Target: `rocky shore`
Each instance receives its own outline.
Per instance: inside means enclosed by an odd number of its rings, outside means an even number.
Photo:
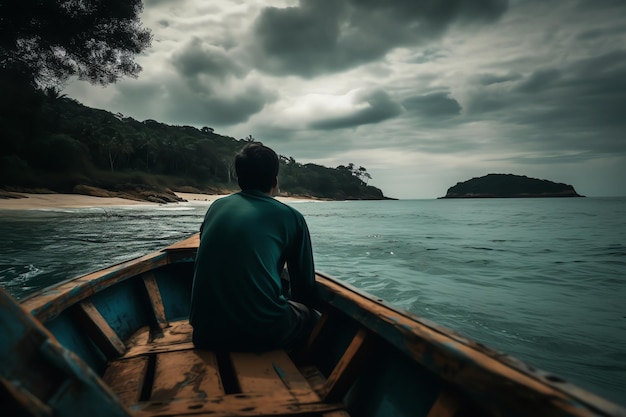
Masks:
[[[182,187],[181,190],[173,191],[168,190],[162,191],[143,189],[134,189],[130,191],[113,191],[87,186],[81,186],[74,189],[74,193],[70,194],[57,193],[46,189],[17,190],[13,189],[0,189],[0,210],[43,210],[73,208],[126,206],[135,205],[151,205],[174,204],[197,205],[208,205],[217,199],[230,194],[235,190],[209,190],[202,192],[192,187]],[[307,196],[279,195],[276,199],[285,203],[309,201],[323,201],[323,200]]]
[[[140,202],[148,202],[161,204],[183,202],[186,200],[177,195],[174,191],[167,189],[159,189],[150,186],[138,184],[126,184],[117,186],[115,190],[108,190],[96,187],[85,185],[78,185],[73,188],[71,194],[94,197],[105,198],[116,198]],[[9,188],[7,189],[0,189],[0,199],[14,199],[27,198],[32,194],[39,195],[60,194],[47,189],[33,189]]]

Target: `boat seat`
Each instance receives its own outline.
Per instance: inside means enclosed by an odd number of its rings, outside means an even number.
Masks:
[[[341,404],[324,402],[284,350],[277,350],[257,353],[249,352],[217,352],[195,349],[191,340],[192,328],[186,320],[169,323],[168,327],[159,330],[153,335],[148,327],[139,330],[127,342],[127,352],[110,363],[102,378],[133,413],[140,416],[158,414],[169,415],[208,414],[212,416],[243,415],[299,415],[347,416]]]

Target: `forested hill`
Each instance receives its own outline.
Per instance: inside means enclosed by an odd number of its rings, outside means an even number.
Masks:
[[[16,191],[43,189],[59,192],[93,193],[95,188],[138,195],[169,191],[220,193],[238,190],[233,163],[234,155],[247,142],[255,138],[237,139],[215,133],[211,127],[172,126],[153,120],[138,121],[129,117],[87,107],[53,89],[42,91],[3,85],[3,93],[0,99],[0,123],[2,131],[0,142],[0,188]],[[283,195],[301,195],[329,199],[385,199],[381,190],[366,183],[371,177],[365,168],[350,164],[333,168],[312,164],[301,164],[292,157],[281,155],[280,184]]]
[[[439,198],[518,198],[541,197],[581,197],[571,185],[517,175],[509,174],[489,174],[485,176],[471,179],[464,182],[460,182],[448,189],[445,197]]]

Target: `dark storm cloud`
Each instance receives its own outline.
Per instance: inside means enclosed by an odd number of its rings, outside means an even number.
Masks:
[[[164,85],[154,85],[155,95],[165,92],[168,100],[162,105],[168,119],[178,120],[183,124],[220,126],[245,122],[253,115],[261,111],[267,103],[276,100],[276,95],[257,84],[242,80],[248,72],[237,64],[224,49],[207,44],[197,37],[193,37],[178,50],[173,52],[169,61],[176,73],[177,77],[167,79]]]
[[[556,150],[561,149],[583,152],[591,151],[603,156],[609,153],[626,154],[626,118],[623,113],[626,102],[626,51],[616,51],[579,60],[557,69],[551,68],[538,69],[506,89],[485,87],[476,91],[467,106],[469,118],[506,122],[512,125],[533,128],[533,133],[512,139],[518,144],[527,144],[536,149]]]
[[[208,95],[200,97],[189,91],[173,91],[174,99],[168,111],[168,115],[183,124],[198,125],[221,126],[230,125],[247,121],[249,117],[261,111],[267,103],[273,101],[273,96],[269,93],[260,88],[251,87],[238,94],[234,93],[230,95]]]
[[[557,69],[541,69],[534,72],[528,78],[518,85],[517,90],[523,93],[531,93],[545,91],[548,89],[553,88],[558,82],[561,76],[561,71]]]
[[[503,75],[488,74],[484,74],[477,77],[479,83],[485,86],[519,80],[522,78],[522,74],[515,73],[514,74],[510,74],[502,76]]]
[[[509,157],[492,159],[494,161],[506,161],[522,165],[533,165],[556,164],[576,164],[599,158],[604,158],[611,155],[588,151],[571,154],[558,154],[533,156],[521,155],[517,155]]]
[[[600,38],[611,37],[616,35],[620,35],[626,33],[626,28],[623,24],[619,24],[612,27],[607,27],[599,29],[595,29],[586,31],[578,35],[578,40],[582,41],[595,40]]]
[[[537,71],[529,78],[527,83],[522,83],[520,91],[526,94],[517,97],[523,100],[533,100],[542,105],[544,116],[538,119],[543,125],[570,126],[581,128],[587,126],[595,128],[608,129],[613,127],[626,128],[626,119],[624,115],[624,105],[626,101],[626,51],[616,51],[610,53],[578,61],[558,71],[554,70]],[[541,80],[539,88],[536,84],[537,80]],[[533,87],[529,91],[528,83]],[[626,138],[621,141],[626,142]]]
[[[127,94],[119,96],[116,102],[116,109],[122,113],[132,115],[140,120],[151,119],[156,119],[163,122],[180,125],[209,126],[222,126],[235,124],[247,121],[251,116],[263,110],[266,104],[273,102],[276,98],[275,93],[253,84],[227,94],[220,93],[207,86],[202,87],[186,84],[180,80],[168,80],[162,83],[135,85],[127,86],[126,90]]]
[[[428,118],[436,118],[436,119],[453,117],[459,115],[462,109],[459,103],[446,92],[445,92],[412,97],[403,101],[402,104],[407,111],[421,117]]]
[[[578,7],[583,10],[586,9],[591,10],[595,10],[599,8],[615,9],[616,8],[623,7],[624,3],[623,0],[579,0]]]
[[[170,0],[143,0],[144,4],[147,6],[158,6],[164,4],[170,3]]]
[[[380,89],[364,92],[356,97],[354,105],[366,104],[365,108],[360,108],[348,114],[319,120],[311,123],[309,127],[313,129],[327,130],[356,127],[360,125],[378,123],[396,116],[402,112],[402,106],[395,101],[384,91]]]
[[[507,0],[425,0],[421,1],[409,0],[388,1],[384,0],[300,0],[298,7],[276,8],[270,7],[263,10],[254,25],[253,49],[260,68],[276,75],[294,74],[310,78],[323,73],[345,70],[380,58],[396,47],[423,44],[442,35],[451,24],[462,23],[489,22],[497,19],[508,8]]]
[[[195,78],[202,74],[222,80],[228,77],[234,76],[239,78],[245,75],[245,71],[231,59],[223,49],[203,44],[199,38],[194,37],[180,50],[174,53],[171,59],[172,64],[184,78]]]
[[[597,185],[598,193],[626,195],[624,177],[626,150],[626,0],[308,0],[246,2],[242,0],[145,0],[145,25],[154,31],[153,48],[137,58],[145,70],[138,79],[124,80],[104,90],[78,81],[67,92],[87,105],[123,113],[139,120],[152,119],[175,125],[212,126],[225,135],[239,137],[250,134],[299,160],[334,166],[352,161],[367,164],[381,189],[407,188],[402,198],[428,197],[431,191],[417,191],[424,186],[438,189],[429,196],[439,196],[452,177],[464,178],[466,172],[517,169],[521,174],[554,173],[554,178],[563,178],[566,171]],[[428,174],[428,185],[419,179]],[[398,177],[408,178],[401,186]]]
[[[409,62],[417,64],[421,64],[429,62],[433,62],[438,60],[442,58],[446,58],[448,56],[446,52],[442,50],[431,48],[432,49],[427,49],[420,51],[420,55],[409,61]]]

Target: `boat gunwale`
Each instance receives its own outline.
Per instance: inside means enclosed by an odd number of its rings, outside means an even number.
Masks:
[[[598,414],[626,417],[626,411],[620,406],[568,382],[553,382],[551,374],[534,368],[519,360],[464,337],[449,329],[400,308],[392,306],[381,299],[338,279],[321,272],[316,272],[316,284],[323,301],[342,312],[392,345],[410,358],[442,379],[458,387],[484,407],[495,404],[490,396],[498,392],[518,405],[529,404],[541,405],[543,409],[552,407],[574,416],[586,416]],[[198,240],[196,235],[160,250],[63,281],[34,293],[19,302],[42,323],[52,320],[65,310],[107,288],[160,267],[182,261],[187,261],[196,254]],[[480,376],[480,383],[472,383],[471,376]],[[498,388],[507,384],[506,390]]]
[[[54,319],[65,310],[103,290],[126,280],[154,269],[172,263],[168,252],[162,250],[129,260],[95,271],[62,281],[54,285],[42,289],[19,301],[21,305],[43,323]]]
[[[68,308],[89,297],[120,282],[152,270],[184,259],[187,253],[195,257],[199,242],[199,233],[195,233],[188,237],[156,251],[124,261],[65,280],[39,290],[19,301],[21,305],[41,322],[44,323],[53,319]]]
[[[324,301],[350,317],[438,376],[458,387],[462,387],[482,404],[488,404],[489,397],[497,392],[502,393],[514,392],[519,404],[536,402],[536,404],[550,402],[557,408],[575,416],[608,415],[626,417],[626,410],[621,406],[540,369],[535,368],[520,360],[464,337],[452,330],[397,307],[392,306],[381,299],[324,273],[315,272],[321,279],[317,279],[317,284],[325,289],[321,295]],[[470,375],[488,374],[491,378],[483,378],[481,383],[490,382],[490,389],[483,385],[479,388],[469,380],[463,381],[463,374],[469,370],[478,370]],[[503,384],[510,384],[512,380],[517,386],[514,390],[509,386],[505,391],[497,388]],[[431,352],[427,352],[424,345],[431,347]],[[451,367],[449,360],[457,365]],[[332,295],[340,293],[338,297]]]

